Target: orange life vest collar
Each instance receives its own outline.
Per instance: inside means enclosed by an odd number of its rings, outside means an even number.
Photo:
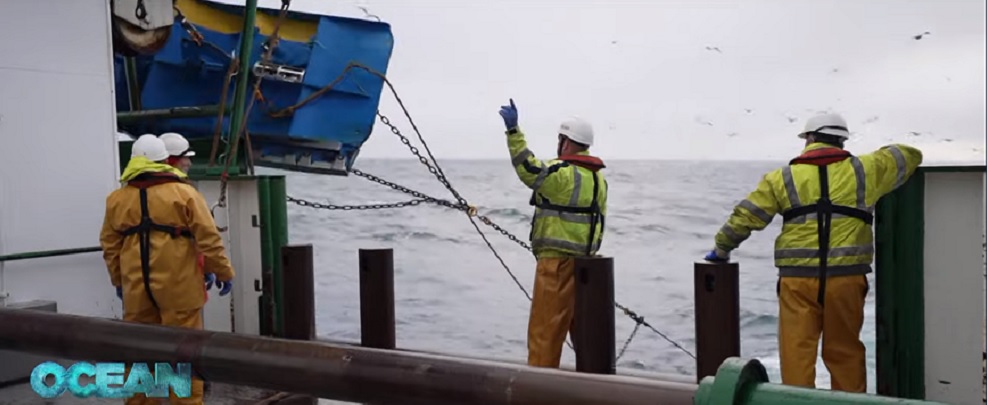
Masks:
[[[606,167],[602,160],[598,157],[587,155],[564,155],[557,158],[559,160],[596,172]]]
[[[790,161],[790,165],[799,164],[809,164],[819,166],[824,166],[844,160],[852,156],[850,152],[843,149],[830,147],[807,151]]]

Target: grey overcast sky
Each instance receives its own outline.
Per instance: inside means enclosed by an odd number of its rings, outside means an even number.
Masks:
[[[986,86],[984,0],[809,0],[679,1],[559,0],[497,1],[471,0],[353,0],[346,2],[319,0],[292,0],[294,10],[363,18],[362,6],[393,26],[394,48],[388,74],[438,158],[501,158],[507,154],[498,108],[513,96],[519,110],[520,124],[537,156],[553,155],[558,122],[571,114],[590,119],[597,135],[593,153],[607,159],[785,159],[802,148],[795,135],[814,112],[827,110],[844,114],[855,137],[847,148],[859,154],[895,141],[922,147],[928,161],[984,161]],[[364,157],[409,157],[409,151],[380,123],[360,154]],[[386,88],[380,105],[383,113],[412,133]],[[280,0],[260,0],[263,7],[279,7]],[[243,5],[243,0],[219,0]]]

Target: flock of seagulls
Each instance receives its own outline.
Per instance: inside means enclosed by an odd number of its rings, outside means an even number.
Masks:
[[[722,55],[723,51],[719,47],[715,46],[705,46],[705,50],[713,52],[721,53]],[[915,40],[920,40],[926,36],[932,34],[928,30],[920,34],[911,37]],[[836,74],[840,69],[835,68],[831,71]],[[612,41],[611,44],[616,44],[616,41]]]
[[[936,136],[931,132],[927,132],[911,131],[907,134],[912,137],[921,137],[930,138]],[[712,127],[715,126],[710,120],[697,116],[694,121],[700,125]],[[878,122],[881,117],[873,116],[862,121],[862,125],[872,124]],[[709,45],[704,47],[706,51],[722,54],[723,52],[719,47]],[[795,124],[800,119],[784,113],[784,117],[789,124]],[[931,34],[928,30],[920,34],[911,37],[915,40],[920,40]],[[814,109],[807,109],[806,111],[812,113],[822,113],[829,112],[831,109],[824,111],[818,111]],[[940,138],[940,142],[950,143],[955,140],[951,138]],[[754,110],[750,108],[744,108],[744,112],[749,115],[753,114]],[[736,132],[731,132],[725,135],[731,138],[740,135]],[[840,68],[831,68],[830,73],[840,73]],[[971,148],[975,152],[982,152],[983,148]],[[942,76],[945,80],[951,82],[951,78],[947,76]],[[888,141],[893,141],[893,138],[887,138]],[[858,135],[855,131],[850,135]]]
[[[364,14],[365,18],[381,21],[379,17],[373,14],[364,6],[357,6]],[[712,127],[714,126],[713,122],[701,117],[696,116],[695,119],[696,124]],[[723,52],[719,47],[710,45],[704,47],[706,51],[722,54]],[[865,125],[874,123],[879,120],[879,116],[871,116],[861,123]],[[918,137],[924,135],[929,136],[934,135],[930,132],[926,133],[914,131],[910,131],[909,136]],[[921,40],[926,36],[931,35],[931,32],[927,31],[912,37],[915,40]],[[784,116],[788,123],[793,124],[797,122],[799,118],[788,115]],[[729,132],[726,136],[730,138],[736,137],[740,134],[736,132]],[[754,110],[750,108],[744,108],[744,112],[749,115],[753,114]],[[840,73],[840,68],[831,68],[830,73]],[[950,138],[942,138],[941,141],[949,143],[954,141]],[[817,111],[809,108],[806,112],[811,112],[822,113],[827,111]],[[613,39],[610,45],[615,45],[619,42]],[[974,152],[979,152],[983,149],[973,148]],[[951,82],[951,78],[944,76],[946,80]]]

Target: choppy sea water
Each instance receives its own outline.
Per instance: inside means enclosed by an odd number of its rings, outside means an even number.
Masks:
[[[311,243],[315,248],[317,327],[320,338],[357,342],[360,336],[358,248],[394,248],[395,259],[396,330],[398,347],[525,362],[528,302],[462,213],[433,205],[369,211],[328,211],[288,204],[290,243]],[[601,254],[614,257],[616,299],[645,317],[647,321],[688,349],[695,351],[693,307],[693,265],[712,247],[714,235],[736,203],[749,193],[763,174],[785,162],[610,161],[605,171],[610,187],[607,227]],[[754,233],[732,257],[740,263],[742,356],[760,359],[768,369],[771,381],[778,383],[776,270],[773,266],[773,241],[781,226],[778,217],[766,230]],[[483,214],[526,241],[533,208],[527,204],[531,192],[516,178],[508,159],[493,161],[439,161],[451,184]],[[341,177],[279,172],[288,175],[288,193],[293,197],[340,205],[394,202],[413,198],[357,176]],[[642,328],[619,362],[618,367],[673,373],[695,374],[695,361],[654,333]],[[454,199],[419,161],[360,159],[358,169],[439,198]],[[529,252],[482,224],[480,228],[529,292],[533,282],[535,262]],[[875,342],[874,289],[868,295],[862,339],[867,347],[868,392],[875,392]],[[632,332],[634,322],[618,312],[616,330],[618,345]],[[820,359],[817,366],[817,387],[829,389],[829,375]],[[565,347],[562,363],[574,364],[573,352]]]

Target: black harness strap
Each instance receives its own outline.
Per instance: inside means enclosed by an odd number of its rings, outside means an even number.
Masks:
[[[150,217],[150,212],[148,207],[147,186],[141,185],[139,189],[141,216],[140,224],[126,229],[120,233],[125,236],[137,234],[139,238],[139,243],[141,266],[144,289],[152,304],[157,308],[158,306],[150,287],[150,270],[151,231],[157,231],[167,233],[174,237],[184,237],[191,238],[193,233],[188,229],[154,223]]]
[[[819,242],[819,257],[820,261],[819,270],[819,284],[817,302],[824,307],[826,285],[827,283],[827,262],[830,245],[830,235],[833,206],[829,196],[828,169],[826,165],[817,166],[819,170],[820,190],[820,197],[816,204],[818,238]]]
[[[157,308],[158,306],[150,287],[150,253],[151,245],[150,241],[151,221],[149,213],[147,198],[147,188],[140,188],[141,225],[144,226],[139,230],[140,246],[140,255],[143,283],[145,291],[151,301],[152,305]]]
[[[830,198],[828,172],[828,164],[818,164],[820,187],[820,198],[816,203],[808,205],[792,208],[782,213],[783,219],[787,221],[813,213],[817,214],[817,235],[819,243],[818,257],[820,261],[819,268],[819,285],[817,302],[824,307],[827,276],[828,255],[830,248],[831,227],[833,213],[859,219],[869,225],[873,224],[873,214],[861,209],[857,208],[833,204]]]
[[[593,242],[595,238],[596,225],[597,225],[598,220],[601,225],[601,235],[602,237],[603,222],[604,218],[599,207],[598,198],[599,185],[597,172],[593,171],[593,195],[590,207],[591,211],[590,232],[585,254],[588,256],[591,254]]]

